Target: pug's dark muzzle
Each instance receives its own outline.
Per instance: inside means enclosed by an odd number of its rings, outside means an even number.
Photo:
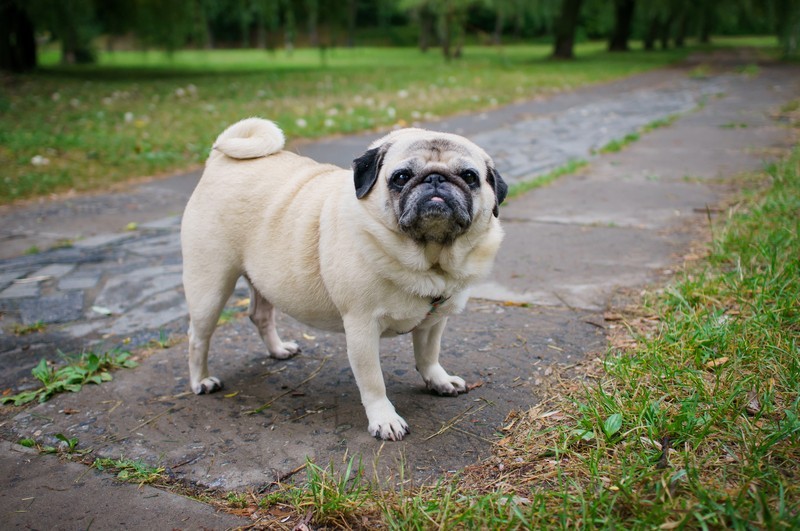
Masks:
[[[398,200],[399,212],[398,221],[402,230],[418,242],[431,242],[448,244],[468,229],[472,221],[472,198],[469,187],[459,177],[450,177],[437,173],[431,173],[414,179],[405,186]]]

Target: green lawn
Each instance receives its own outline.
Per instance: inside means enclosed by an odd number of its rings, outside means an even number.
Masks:
[[[603,42],[578,45],[578,59],[572,62],[549,61],[550,46],[467,47],[464,59],[447,64],[435,49],[425,54],[411,48],[365,48],[328,50],[323,58],[317,50],[297,50],[290,58],[282,50],[273,54],[262,50],[182,51],[170,56],[160,52],[121,52],[101,54],[97,66],[64,68],[57,65],[57,53],[43,52],[39,73],[6,79],[0,98],[0,165],[4,168],[0,203],[74,189],[79,191],[106,188],[112,183],[189,168],[204,162],[213,139],[229,124],[247,116],[263,116],[277,121],[291,140],[355,132],[500,106],[516,100],[542,96],[588,84],[611,80],[678,61],[688,52],[678,50],[616,54],[605,53]]]

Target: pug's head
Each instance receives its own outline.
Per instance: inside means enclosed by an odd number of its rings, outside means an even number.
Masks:
[[[372,144],[366,153],[353,161],[355,189],[358,199],[371,198],[390,207],[394,221],[399,229],[417,242],[449,244],[469,230],[477,218],[498,217],[498,205],[503,202],[507,192],[507,185],[495,169],[491,158],[479,147],[461,136],[418,129],[404,129],[393,132]]]

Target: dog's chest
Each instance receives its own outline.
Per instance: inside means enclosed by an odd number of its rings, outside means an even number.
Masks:
[[[411,332],[417,328],[427,328],[434,325],[444,318],[451,314],[456,313],[461,309],[458,305],[460,297],[443,296],[439,296],[420,303],[412,316],[397,316],[386,318],[384,336],[402,335]]]

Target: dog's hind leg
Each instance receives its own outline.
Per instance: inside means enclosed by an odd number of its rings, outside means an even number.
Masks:
[[[259,293],[254,287],[251,282],[247,278],[250,292],[249,318],[257,328],[262,339],[266,345],[270,356],[277,359],[287,359],[299,353],[300,349],[295,342],[283,342],[278,335],[276,325],[275,310],[274,306]]]
[[[228,271],[221,267],[212,267],[209,263],[197,264],[190,260],[185,260],[184,269],[184,285],[190,317],[189,336],[189,353],[190,387],[195,394],[213,393],[224,386],[218,377],[208,375],[208,353],[211,337],[217,325],[220,314],[232,292],[239,274],[234,271]]]

